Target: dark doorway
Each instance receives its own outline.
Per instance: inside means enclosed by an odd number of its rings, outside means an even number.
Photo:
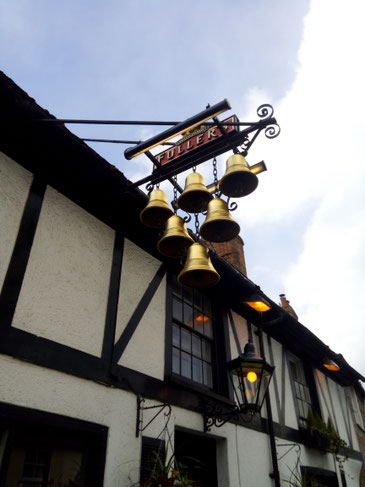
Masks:
[[[190,479],[195,481],[197,487],[218,487],[217,478],[216,449],[216,441],[213,439],[177,430],[175,432],[175,456],[178,462],[186,466],[188,473]]]

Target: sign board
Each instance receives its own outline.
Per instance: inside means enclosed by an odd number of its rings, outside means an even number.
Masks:
[[[154,156],[157,161],[163,166],[170,164],[175,167],[180,165],[179,162],[183,163],[188,157],[191,163],[190,165],[194,165],[194,159],[197,165],[201,162],[200,157],[202,151],[206,152],[209,145],[209,149],[213,149],[213,147],[222,145],[221,143],[217,144],[219,140],[226,137],[217,126],[206,126],[202,125],[191,132],[186,134],[183,138],[176,142],[176,144],[170,148]],[[234,115],[221,122],[226,132],[227,136],[231,136],[234,131],[235,135],[239,131],[238,126],[232,125],[224,125],[225,123],[231,123],[238,122],[238,118]]]

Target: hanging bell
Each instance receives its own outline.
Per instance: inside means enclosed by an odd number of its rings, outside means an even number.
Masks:
[[[173,215],[167,220],[165,232],[163,236],[158,243],[158,249],[160,253],[169,257],[179,257],[183,256],[187,247],[194,243],[194,241],[188,232],[185,224],[183,219],[177,215]]]
[[[206,210],[208,202],[213,198],[212,194],[207,190],[204,180],[203,176],[199,173],[193,172],[187,176],[185,184],[185,188],[183,192],[178,199],[178,206],[184,211],[191,213],[199,213]]]
[[[232,217],[229,212],[227,203],[223,200],[219,198],[216,198],[209,202],[207,214],[206,218],[200,229],[200,234],[205,240],[215,242],[223,242],[231,240],[239,234],[240,230],[240,226]]]
[[[228,158],[226,162],[226,170],[225,174],[220,181],[218,185],[220,191],[226,196],[235,198],[245,196],[249,194],[255,190],[258,184],[258,177],[251,171],[245,158],[242,154],[234,154]]]
[[[185,264],[183,269],[178,276],[178,280],[181,285],[196,288],[204,288],[213,286],[219,282],[220,276],[214,268],[208,255],[208,249],[200,243],[195,243],[189,247]]]
[[[145,226],[152,228],[164,228],[167,220],[173,213],[172,209],[169,207],[167,199],[165,192],[159,189],[156,189],[151,192],[149,196],[149,200],[147,205],[140,214],[140,219]]]

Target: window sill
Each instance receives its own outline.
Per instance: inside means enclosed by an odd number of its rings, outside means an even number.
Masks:
[[[170,383],[180,387],[190,392],[195,393],[201,397],[202,399],[205,398],[210,400],[214,400],[227,406],[231,406],[231,407],[236,405],[234,401],[225,395],[219,393],[214,391],[206,386],[202,384],[196,383],[179,375],[172,374],[169,376],[165,377],[166,381],[170,382]]]

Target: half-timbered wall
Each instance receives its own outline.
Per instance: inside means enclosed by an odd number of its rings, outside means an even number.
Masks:
[[[105,486],[127,486],[139,478],[141,439],[135,437],[136,419],[136,395],[145,389],[149,405],[170,402],[174,405],[168,426],[162,414],[142,434],[153,437],[173,438],[175,428],[201,435],[203,430],[202,414],[194,411],[199,405],[196,384],[192,395],[165,381],[166,300],[168,281],[164,264],[123,236],[120,229],[113,229],[7,157],[4,153],[0,157],[0,215],[2,219],[0,237],[0,282],[2,289],[2,327],[3,339],[0,358],[1,375],[0,402],[93,422],[109,428],[105,472]],[[212,427],[208,435],[216,440],[218,480],[221,486],[259,485],[264,487],[273,485],[270,446],[267,427],[268,414],[264,406],[261,421],[246,425],[229,423],[220,428]],[[333,456],[306,448],[300,441],[288,361],[288,349],[264,332],[263,340],[265,356],[276,368],[269,390],[276,436],[279,467],[283,479],[288,479],[300,456],[300,464],[334,471]],[[358,446],[346,390],[321,372],[316,370],[317,393],[323,418],[331,417],[340,435],[358,452]],[[227,319],[220,324],[226,329],[229,344],[226,359],[237,357],[250,337],[259,351],[256,329],[237,313],[227,310]],[[357,486],[361,464],[357,456],[345,464],[347,486]]]
[[[100,357],[102,348],[103,336],[113,249],[114,231],[49,186],[47,186],[29,259],[13,321],[13,326],[28,332],[94,355]]]
[[[2,286],[15,244],[18,233],[19,227],[32,179],[32,175],[25,169],[0,152],[0,193],[1,197],[0,214],[1,220],[0,245],[0,286]]]

